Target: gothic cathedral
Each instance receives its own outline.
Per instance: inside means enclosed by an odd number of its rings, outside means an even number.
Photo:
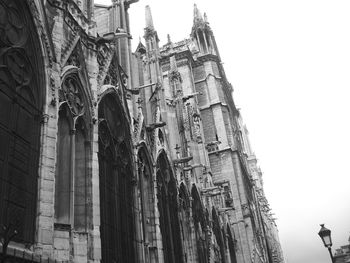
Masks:
[[[160,46],[149,5],[146,9],[146,26],[143,40],[132,53],[128,10],[139,0],[113,0],[110,6],[95,4],[93,0],[0,0],[0,263],[8,262],[149,263],[283,263],[283,256],[278,237],[277,227],[264,194],[262,174],[250,145],[246,127],[232,97],[232,87],[226,78],[213,32],[207,19],[195,5],[192,29],[188,39],[173,43],[169,36],[166,45]]]

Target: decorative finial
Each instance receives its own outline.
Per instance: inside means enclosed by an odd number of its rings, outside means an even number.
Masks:
[[[142,104],[143,100],[139,97],[137,101],[135,102],[138,104],[138,108],[142,108]]]

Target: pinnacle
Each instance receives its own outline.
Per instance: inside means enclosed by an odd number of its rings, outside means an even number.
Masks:
[[[194,13],[193,18],[194,16],[193,20],[194,18],[193,23],[195,24],[200,23],[204,21],[201,13],[196,4],[194,4],[194,11],[193,15]]]
[[[149,5],[148,4],[145,8],[145,14],[146,24],[146,28],[154,30],[153,20],[152,17],[151,10]]]
[[[170,35],[171,34],[167,34],[167,38],[168,44],[172,43]]]

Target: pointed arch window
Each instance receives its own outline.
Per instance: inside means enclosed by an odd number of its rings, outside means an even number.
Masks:
[[[208,223],[207,216],[205,215],[203,206],[200,197],[197,187],[193,186],[191,191],[192,201],[193,199],[192,208],[192,213],[194,224],[197,247],[198,263],[209,263],[209,237],[207,231]]]
[[[191,260],[192,251],[190,249],[192,246],[191,237],[192,239],[192,234],[190,220],[190,201],[188,192],[186,186],[182,183],[180,184],[179,193],[179,206],[180,228],[182,237],[182,241],[184,245],[184,254],[185,262],[187,262]]]
[[[219,219],[216,211],[214,207],[213,206],[212,213],[212,225],[215,238],[217,246],[218,246],[215,250],[215,254],[219,261],[220,262],[224,263],[226,262],[225,257],[225,253],[224,242],[222,234],[222,229],[221,231]]]
[[[227,233],[228,243],[229,251],[230,255],[231,263],[237,263],[236,252],[236,241],[233,234],[232,236],[232,234],[231,230],[228,224],[227,225]]]
[[[86,231],[87,225],[87,205],[88,189],[87,184],[88,172],[87,165],[90,152],[90,148],[89,129],[87,123],[89,123],[90,116],[88,112],[82,90],[83,90],[79,77],[77,73],[72,73],[64,77],[62,86],[60,90],[60,103],[58,123],[57,148],[57,155],[55,179],[55,224],[69,225],[78,231]]]
[[[137,262],[136,243],[136,231],[134,214],[136,210],[134,196],[134,191],[135,180],[133,174],[132,164],[131,143],[128,124],[120,103],[113,95],[109,94],[104,96],[99,104],[99,154],[100,200],[101,226],[100,225],[102,252],[102,263],[119,262],[132,263]]]
[[[155,221],[154,223],[153,193],[154,193],[153,188],[153,180],[151,166],[146,149],[147,148],[143,147],[138,151],[138,169],[139,179],[140,185],[139,183],[140,198],[142,217],[142,223],[143,239],[146,244],[152,244],[154,240],[154,236],[155,232],[154,229]],[[146,246],[145,251],[146,258],[150,258],[149,251]]]
[[[157,187],[157,193],[160,227],[162,238],[163,246],[164,262],[173,263],[183,263],[182,246],[180,231],[178,214],[177,195],[177,191],[176,182],[167,159],[164,153],[161,153],[157,161],[157,171],[156,175]]]
[[[0,0],[1,27],[0,42],[0,225],[11,227],[11,231],[17,230],[18,234],[13,239],[18,242],[33,243],[34,239],[37,196],[37,185],[39,165],[41,118],[45,94],[44,75],[44,69],[38,35],[30,13],[26,1],[10,1]]]

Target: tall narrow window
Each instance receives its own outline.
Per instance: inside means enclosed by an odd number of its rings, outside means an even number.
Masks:
[[[57,158],[56,167],[55,200],[55,213],[56,223],[65,224],[70,224],[70,205],[71,173],[71,140],[72,135],[71,132],[72,130],[69,119],[71,118],[70,113],[66,106],[63,106],[59,111],[58,129],[57,144]]]
[[[198,262],[201,263],[208,263],[209,261],[209,239],[207,231],[208,221],[206,220],[208,216],[205,216],[204,210],[200,197],[199,193],[196,187],[194,186],[193,186],[191,191],[192,201],[193,199],[192,208],[192,214],[194,223],[197,248]]]
[[[226,263],[225,256],[225,251],[223,238],[222,233],[220,226],[219,219],[216,211],[214,207],[213,207],[212,211],[212,215],[213,229],[214,234],[217,246],[218,247],[214,247],[214,250],[216,258],[219,260],[218,262]]]
[[[185,262],[186,262],[190,261],[190,257],[191,253],[190,248],[192,247],[191,242],[191,227],[189,219],[190,219],[190,202],[188,193],[187,189],[183,183],[181,183],[179,190],[179,207],[180,227],[181,233],[184,246],[184,254]]]
[[[170,166],[168,162],[164,153],[159,156],[157,163],[157,189],[158,207],[160,219],[160,227],[162,236],[164,260],[165,262],[174,263],[183,263],[182,246],[179,223],[177,201],[177,191],[175,178],[171,172]]]
[[[35,27],[26,2],[22,0],[13,1],[0,0],[1,27],[0,42],[0,225],[11,226],[12,231],[17,230],[18,234],[13,239],[18,242],[33,243],[34,239],[37,196],[37,188],[40,142],[40,126],[44,93],[44,71],[41,50]]]
[[[77,230],[82,231],[86,230],[87,222],[87,213],[86,209],[87,195],[87,158],[89,151],[89,143],[88,143],[85,124],[82,119],[78,119],[78,122],[76,123],[75,142],[75,158],[74,193],[74,228]]]
[[[113,95],[106,95],[101,101],[99,105],[99,160],[100,194],[101,228],[102,262],[106,263],[113,262],[135,263],[137,259],[135,247],[136,240],[134,216],[134,189],[132,165],[132,157],[131,157],[129,128],[120,105]]]
[[[229,251],[230,255],[231,263],[237,263],[236,253],[235,246],[236,248],[235,241],[234,236],[233,236],[229,226],[227,223],[227,231],[228,243]]]
[[[152,200],[153,200],[153,187],[151,167],[145,147],[142,147],[138,153],[138,163],[139,165],[138,170],[140,181],[140,193],[141,205],[142,219],[143,233],[144,241],[149,244],[152,244],[154,231],[153,232],[154,222],[154,212]],[[152,256],[147,254],[149,253],[148,248],[145,248],[145,252],[147,259]]]
[[[90,147],[89,149],[88,130],[86,124],[90,117],[89,113],[86,109],[85,104],[85,98],[83,95],[83,89],[76,69],[64,77],[62,86],[60,90],[60,104],[58,124],[57,145],[57,154],[55,180],[55,223],[60,224],[69,225],[77,231],[86,231],[87,223],[87,211],[86,207],[87,201],[87,178],[88,174],[87,167],[87,159],[89,155]]]

